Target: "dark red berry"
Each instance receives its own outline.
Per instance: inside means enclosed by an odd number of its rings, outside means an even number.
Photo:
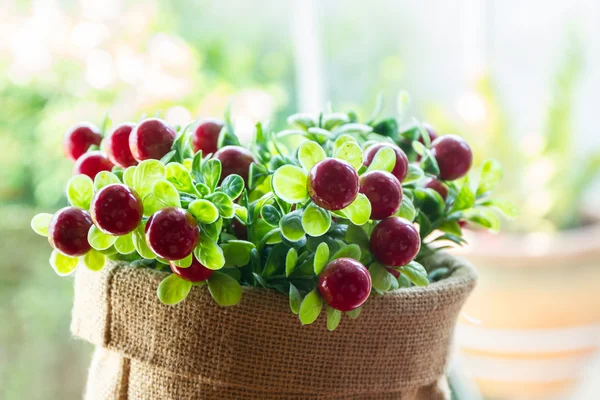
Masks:
[[[397,270],[392,268],[387,268],[386,266],[386,270],[391,274],[397,279],[400,277],[401,273]]]
[[[361,306],[368,298],[370,294],[372,286],[371,279],[369,272],[359,261],[349,258],[339,258],[330,262],[325,268],[319,277],[318,289],[323,299],[330,307],[344,312],[351,311]]]
[[[462,228],[466,228],[468,226],[468,222],[465,220],[459,220],[457,221],[460,227]]]
[[[63,145],[64,152],[67,157],[73,161],[75,161],[85,153],[93,145],[99,146],[102,140],[102,137],[100,131],[96,126],[89,123],[80,123],[71,128],[64,136]]]
[[[73,257],[81,256],[87,253],[91,248],[88,239],[88,232],[92,225],[92,220],[88,212],[82,209],[74,207],[65,207],[58,211],[53,217],[50,223],[48,233],[48,238],[51,245],[62,254]]]
[[[105,154],[99,151],[92,151],[85,154],[79,158],[75,164],[74,169],[74,175],[80,174],[84,174],[88,176],[93,180],[97,174],[102,171],[111,171],[114,165],[111,162],[106,156]]]
[[[108,157],[114,164],[124,168],[138,164],[132,155],[129,144],[129,138],[131,133],[135,126],[133,123],[124,123],[117,126],[107,137],[104,144],[104,147]]]
[[[184,209],[173,207],[168,207],[155,212],[149,219],[146,226],[146,240],[148,245],[153,252],[159,256],[167,260],[178,260],[187,257],[193,250],[198,242],[199,232],[197,223],[193,216]]]
[[[219,135],[224,125],[221,121],[210,119],[198,122],[192,134],[192,141],[194,153],[201,151],[203,155],[213,154],[217,152],[218,148],[217,146]]]
[[[177,275],[181,278],[188,281],[193,282],[198,282],[203,281],[209,278],[214,274],[214,270],[208,269],[197,260],[195,256],[192,256],[192,263],[189,267],[185,268],[177,267],[173,262],[169,262],[170,267],[173,273]]]
[[[436,139],[431,146],[431,151],[439,166],[440,172],[439,177],[443,180],[454,180],[462,177],[467,174],[472,164],[472,151],[468,144],[461,138],[455,135],[446,135]]]
[[[92,218],[96,226],[103,232],[113,235],[124,235],[132,231],[137,227],[143,216],[143,207],[141,199],[135,191],[122,184],[111,184],[102,188],[97,192],[92,200],[90,209]]]
[[[313,166],[309,174],[308,183],[308,191],[310,196],[314,203],[321,207],[331,211],[343,209],[352,203],[358,194],[359,188],[359,179],[356,171],[348,162],[338,159],[328,158],[319,162]]]
[[[397,267],[406,265],[414,259],[419,251],[421,243],[419,233],[412,223],[404,219],[397,217],[391,217],[380,222],[373,230],[370,241],[370,247],[376,259],[383,264],[389,266]]]
[[[396,162],[394,168],[391,173],[401,182],[404,180],[408,172],[408,166],[409,162],[407,157],[403,150],[396,146],[390,143],[378,143],[367,148],[364,153],[364,165],[369,166],[373,160],[376,154],[381,148],[386,147],[391,147],[395,151],[396,155]]]
[[[401,205],[402,199],[402,185],[394,175],[384,171],[372,171],[364,174],[360,178],[360,192],[366,195],[371,204],[371,213],[370,218],[376,220],[384,219],[396,213]]]
[[[133,129],[129,137],[129,144],[130,150],[135,160],[140,162],[149,159],[160,159],[170,151],[176,136],[176,131],[164,121],[156,118],[151,118],[142,121]]]
[[[225,146],[219,150],[214,154],[214,158],[220,160],[222,167],[222,171],[219,183],[220,183],[228,176],[234,174],[241,176],[246,184],[248,183],[249,169],[251,164],[255,161],[251,152],[246,148],[239,146]]]
[[[432,189],[438,193],[445,201],[446,199],[448,194],[448,190],[446,186],[441,182],[439,180],[431,178],[427,178],[423,183],[423,187]]]

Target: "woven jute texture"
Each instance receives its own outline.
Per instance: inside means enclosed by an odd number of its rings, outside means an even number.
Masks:
[[[433,400],[450,398],[443,374],[457,317],[464,302],[475,284],[476,277],[472,268],[449,256],[440,256],[434,262],[458,265],[452,276],[423,288],[404,289],[369,299],[357,320],[344,318],[335,332],[326,331],[325,312],[314,324],[303,327],[290,311],[287,297],[274,292],[245,287],[241,303],[228,309],[217,306],[206,288],[194,288],[186,300],[175,306],[165,306],[157,299],[156,288],[166,274],[114,263],[98,274],[82,268],[76,272],[74,309],[71,328],[74,335],[95,345],[96,349],[87,383],[86,400],[110,400],[266,399],[296,400],[305,399],[372,399]]]

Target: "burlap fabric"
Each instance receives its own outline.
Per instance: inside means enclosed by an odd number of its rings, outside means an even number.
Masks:
[[[89,374],[85,400],[95,400],[282,399],[289,400],[312,399],[372,399],[433,400],[450,398],[443,374],[456,320],[462,306],[475,283],[475,273],[471,267],[447,256],[442,256],[435,262],[461,264],[451,277],[424,288],[404,289],[368,300],[358,319],[344,318],[335,332],[327,332],[324,314],[313,325],[301,326],[296,316],[290,312],[287,297],[277,293],[253,288],[244,289],[242,301],[236,307],[222,308],[215,304],[206,288],[194,288],[186,300],[175,306],[165,306],[156,298],[156,289],[165,274],[114,263],[98,274],[81,268],[76,273],[72,333],[97,346]]]

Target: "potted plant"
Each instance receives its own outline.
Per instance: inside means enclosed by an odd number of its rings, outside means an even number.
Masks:
[[[250,147],[240,146],[227,111],[225,121],[205,120],[174,128],[156,117],[118,125],[109,132],[110,120],[100,129],[88,124],[78,124],[65,135],[65,153],[75,161],[74,175],[66,186],[70,205],[52,214],[39,214],[32,219],[33,230],[47,238],[54,249],[49,262],[60,276],[76,273],[72,333],[96,346],[86,392],[86,399],[297,398],[374,398],[446,399],[450,394],[443,374],[457,316],[475,282],[475,273],[466,263],[438,251],[452,244],[464,244],[460,225],[465,221],[496,229],[496,210],[506,210],[506,204],[489,198],[499,172],[497,163],[486,164],[476,185],[467,176],[473,159],[469,145],[457,135],[432,140],[428,131],[420,126],[402,135],[403,146],[410,143],[410,157],[391,140],[397,133],[397,120],[374,117],[362,124],[356,114],[329,111],[318,115],[297,114],[289,117],[290,129],[275,133],[259,122]]]

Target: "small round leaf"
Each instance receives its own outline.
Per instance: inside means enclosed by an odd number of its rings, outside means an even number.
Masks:
[[[184,300],[189,293],[192,287],[192,283],[183,279],[173,273],[166,278],[162,280],[157,289],[157,295],[161,302],[167,305],[174,305]]]
[[[302,202],[308,199],[307,181],[307,177],[301,168],[290,165],[285,165],[281,167],[274,173],[272,183],[275,194],[281,199],[288,203],[292,204]]]
[[[323,302],[316,289],[314,289],[303,299],[299,309],[299,317],[302,324],[305,325],[313,323],[317,319],[321,312],[323,306]]]
[[[305,210],[302,217],[302,226],[305,232],[309,235],[315,237],[321,236],[327,232],[331,225],[331,214],[326,210],[313,203],[311,203]]]
[[[116,242],[117,238],[116,236],[109,235],[101,231],[93,224],[88,233],[88,241],[91,247],[97,250],[105,250],[109,248]]]
[[[322,147],[317,143],[313,141],[309,141],[302,144],[298,151],[298,159],[303,168],[305,172],[309,172],[314,165],[325,158],[326,154]]]
[[[125,235],[118,237],[114,245],[114,246],[118,253],[123,254],[129,254],[136,250],[135,249],[133,241],[133,234],[132,232]]]
[[[78,258],[74,257],[70,257],[65,255],[61,253],[56,250],[54,250],[51,255],[50,260],[50,264],[56,273],[60,276],[65,276],[69,275],[74,271],[78,264]]]
[[[232,306],[236,304],[240,301],[242,294],[242,289],[238,281],[236,281],[233,277],[221,272],[215,272],[208,280],[208,287],[211,295],[216,302],[221,306]]]
[[[121,183],[118,177],[114,173],[107,171],[101,171],[95,176],[94,183],[94,190],[97,191],[106,186],[112,184],[116,184]]]
[[[368,221],[370,217],[371,211],[371,204],[368,198],[362,193],[358,193],[356,199],[347,207],[342,210],[344,214],[350,221],[356,225],[362,225]]]
[[[317,276],[322,272],[326,265],[328,261],[329,257],[329,248],[327,243],[323,242],[319,244],[315,253],[314,262],[314,271]]]
[[[363,155],[362,150],[359,145],[355,142],[351,141],[346,141],[339,146],[335,152],[335,158],[341,159],[346,161],[352,165],[356,169],[360,168],[363,162]]]
[[[68,182],[66,191],[68,200],[71,205],[77,207],[87,210],[89,209],[93,194],[94,185],[92,180],[86,175],[81,174],[72,177]]]
[[[92,249],[84,255],[83,260],[84,265],[89,269],[93,271],[99,271],[103,269],[106,263],[106,256],[98,251]]]
[[[203,199],[195,200],[188,205],[188,211],[201,223],[207,224],[211,224],[215,222],[219,217],[219,212],[216,206],[211,202],[207,200]]]
[[[48,231],[49,225],[53,217],[53,214],[45,213],[41,213],[34,216],[31,221],[31,228],[39,235],[44,236],[48,236]]]

